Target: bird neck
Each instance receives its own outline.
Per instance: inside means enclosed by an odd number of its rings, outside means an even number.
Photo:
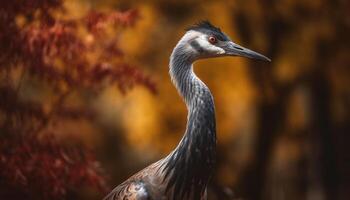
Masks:
[[[175,187],[173,192],[191,196],[190,198],[198,199],[204,192],[214,167],[216,154],[216,132],[215,111],[213,98],[209,89],[194,73],[192,64],[194,60],[178,46],[173,52],[170,61],[170,75],[175,86],[187,105],[188,113],[186,130],[184,135],[177,147],[168,157],[168,163],[166,167],[167,173],[170,177],[168,188]]]

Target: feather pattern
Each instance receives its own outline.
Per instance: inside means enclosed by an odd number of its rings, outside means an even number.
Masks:
[[[188,52],[188,48],[181,39],[174,49],[170,59],[170,76],[179,93],[183,98],[186,104],[188,111],[188,120],[185,133],[177,147],[165,158],[149,166],[136,174],[114,189],[104,200],[124,200],[128,199],[133,200],[202,200],[206,199],[206,188],[214,167],[216,154],[216,132],[215,111],[213,98],[209,89],[194,73],[192,64],[196,59]]]

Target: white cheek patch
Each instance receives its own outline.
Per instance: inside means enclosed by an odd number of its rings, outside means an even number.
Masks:
[[[207,36],[202,33],[197,31],[191,30],[186,33],[182,38],[179,43],[182,44],[183,51],[190,52],[193,54],[197,54],[197,56],[204,55],[208,55],[208,54],[213,56],[223,54],[225,54],[225,50],[219,47],[214,45],[209,42]],[[222,41],[218,41],[220,45],[220,43]]]
[[[223,48],[219,47],[217,47],[219,50],[219,52],[217,53],[221,54],[225,54],[226,52]],[[218,41],[219,44],[224,42],[222,42],[222,41]],[[221,46],[223,45],[218,45]]]
[[[219,47],[215,47],[217,48],[217,54],[225,54],[225,50]]]
[[[221,48],[216,46],[208,42],[206,37],[204,36],[200,37],[199,36],[196,40],[196,41],[201,48],[206,52],[210,53],[211,54],[223,54],[226,52]]]

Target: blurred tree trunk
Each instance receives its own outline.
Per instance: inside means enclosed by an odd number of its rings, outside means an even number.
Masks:
[[[335,131],[332,117],[331,106],[331,84],[327,75],[328,68],[330,65],[330,61],[331,55],[334,49],[332,49],[332,44],[321,41],[317,53],[318,53],[317,57],[322,59],[317,60],[315,64],[317,69],[312,73],[310,83],[312,95],[312,122],[311,126],[312,134],[310,140],[310,144],[314,144],[316,148],[315,150],[319,152],[319,159],[315,166],[321,166],[320,169],[322,185],[325,191],[326,199],[339,199],[338,192],[339,183],[336,151],[335,144],[335,139],[338,135]]]
[[[264,185],[264,180],[266,180],[266,171],[271,158],[272,149],[276,138],[285,121],[285,105],[290,92],[289,88],[278,83],[273,80],[273,63],[264,66],[254,62],[252,69],[256,83],[259,87],[262,96],[257,106],[258,118],[258,126],[256,143],[254,152],[254,160],[247,168],[241,179],[241,183],[238,187],[244,198],[255,200],[263,199]],[[267,13],[264,17],[265,18],[270,20],[266,22],[268,38],[265,38],[266,42],[270,47],[266,55],[271,56],[272,60],[278,53],[279,46],[283,41],[283,37],[286,33],[288,25],[281,19],[270,19]],[[249,32],[248,27],[254,27],[248,16],[244,13],[239,13],[235,18],[237,19],[236,23],[242,27],[238,28],[241,32],[242,37],[248,45],[246,46],[254,46],[249,44],[252,40],[252,36]]]
[[[326,46],[315,46],[317,54],[312,64],[315,68],[312,72],[302,74],[295,80],[286,84],[274,80],[274,65],[273,60],[280,55],[281,46],[285,40],[289,35],[298,34],[299,27],[307,25],[299,22],[297,25],[293,19],[285,18],[279,15],[276,9],[276,2],[268,0],[260,5],[260,16],[255,16],[243,9],[240,13],[236,13],[234,18],[243,40],[250,46],[254,46],[254,44],[249,45],[253,40],[252,27],[258,28],[252,18],[263,18],[266,29],[264,40],[269,46],[267,55],[272,57],[272,64],[261,66],[254,62],[253,72],[262,97],[257,107],[258,117],[258,126],[254,157],[253,162],[249,164],[238,185],[238,190],[244,198],[253,200],[268,199],[272,199],[266,192],[266,187],[282,187],[280,186],[267,186],[267,171],[271,162],[272,153],[277,138],[281,132],[286,132],[286,116],[287,102],[291,93],[300,84],[300,80],[306,83],[308,88],[310,88],[311,103],[311,111],[310,115],[312,119],[310,127],[305,127],[310,134],[306,139],[306,144],[312,145],[312,152],[311,156],[315,155],[316,159],[304,155],[305,159],[310,159],[309,165],[302,165],[314,172],[315,179],[310,180],[312,185],[321,185],[318,189],[325,190],[318,193],[322,195],[325,194],[326,199],[338,199],[339,177],[336,155],[335,138],[340,136],[334,132],[335,127],[332,121],[332,114],[330,108],[332,95],[329,80],[326,73],[329,66],[329,59],[335,49],[331,49],[332,45],[328,42]],[[301,11],[308,12],[306,7],[297,7],[300,16],[294,17],[307,19]],[[307,198],[306,190],[299,192],[305,194],[297,194],[293,197],[286,197],[286,199],[294,199],[300,195]],[[305,171],[298,175],[302,179],[307,176]],[[334,7],[338,5],[328,1],[329,6]],[[313,13],[306,16],[313,20]],[[299,183],[288,183],[287,186],[296,185]],[[316,180],[320,180],[321,184],[311,182]],[[322,44],[321,37],[316,44]],[[283,176],[289,176],[285,174],[280,174]],[[339,25],[335,23],[335,28]],[[322,166],[320,170],[316,169]]]

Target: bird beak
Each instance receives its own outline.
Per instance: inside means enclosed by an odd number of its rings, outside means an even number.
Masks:
[[[272,60],[267,57],[263,55],[246,48],[234,43],[230,41],[227,45],[225,49],[225,54],[227,55],[234,56],[238,56],[245,57],[257,60],[267,61],[269,62]]]

